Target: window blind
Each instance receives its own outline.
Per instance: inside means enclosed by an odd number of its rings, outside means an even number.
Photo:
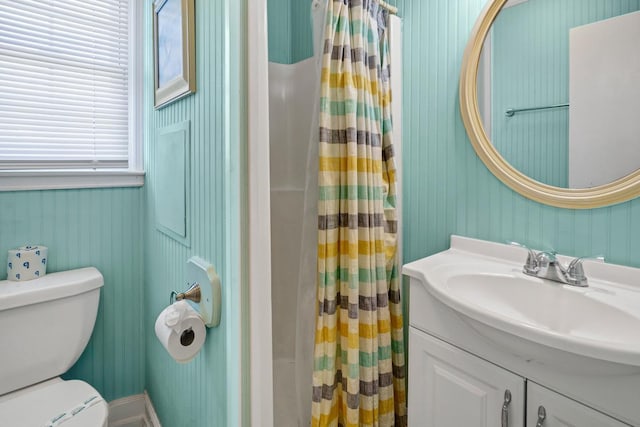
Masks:
[[[129,13],[129,0],[0,0],[0,170],[31,169],[95,169],[128,167],[128,137]]]

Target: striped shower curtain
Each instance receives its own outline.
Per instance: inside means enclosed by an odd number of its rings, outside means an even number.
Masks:
[[[319,167],[318,275],[316,331],[314,355],[312,426],[370,426],[406,426],[406,403],[403,325],[396,254],[397,230],[394,156],[391,138],[391,106],[387,26],[388,16],[375,0],[328,0],[321,83]]]

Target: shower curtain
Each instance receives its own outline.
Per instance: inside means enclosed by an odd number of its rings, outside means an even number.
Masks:
[[[374,0],[328,0],[321,82],[319,161],[317,308],[312,399],[312,426],[406,426],[406,402],[403,327],[396,251],[395,168],[391,138],[391,116],[387,29],[388,13]]]

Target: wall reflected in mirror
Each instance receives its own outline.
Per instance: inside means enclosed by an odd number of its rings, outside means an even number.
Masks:
[[[588,188],[613,182],[640,168],[640,0],[510,0],[498,15],[483,48],[478,77],[478,97],[484,128],[494,146],[511,165],[534,180],[553,186],[565,188]]]

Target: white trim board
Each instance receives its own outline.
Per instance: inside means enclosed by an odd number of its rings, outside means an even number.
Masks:
[[[0,171],[0,191],[50,190],[59,189],[102,188],[129,187],[140,187],[144,185],[145,172],[141,171],[66,171],[62,170],[58,171],[28,171]]]
[[[129,396],[109,402],[109,410],[108,427],[162,427],[151,401],[146,391],[142,394]]]
[[[396,199],[397,233],[397,261],[400,268],[403,264],[403,220],[403,158],[402,154],[403,150],[403,134],[402,97],[403,93],[402,70],[402,65],[403,23],[401,18],[397,16],[391,15],[389,25],[389,40],[391,75],[392,108],[393,128],[393,138],[396,166]]]
[[[272,427],[274,420],[272,340],[271,285],[271,249],[270,186],[269,103],[267,28],[267,17],[266,0],[249,0],[247,23],[248,53],[247,57],[248,73],[248,99],[252,100],[248,106],[248,237],[248,266],[250,321],[250,348],[244,351],[250,351],[250,419],[247,424],[256,427]]]

